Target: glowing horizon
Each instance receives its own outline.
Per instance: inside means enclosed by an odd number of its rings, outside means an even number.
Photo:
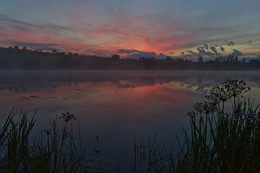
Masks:
[[[1,34],[0,41],[0,45],[5,47],[14,45],[23,46],[36,49],[48,50],[55,49],[59,51],[104,56],[110,56],[113,54],[119,54],[122,56],[133,58],[140,56],[154,56],[158,58],[166,56],[186,57],[192,59],[198,56],[209,57],[232,54],[241,57],[252,57],[256,58],[260,57],[260,52],[259,48],[260,44],[260,14],[259,10],[260,6],[260,2],[255,0],[248,2],[242,0],[236,1],[235,0],[210,2],[205,0],[199,2],[189,1],[184,2],[179,0],[173,2],[169,0],[165,0],[161,2],[144,0],[124,1],[115,0],[110,2],[103,0],[97,1],[91,0],[87,1],[55,0],[56,1],[47,0],[43,2],[36,2],[32,0],[12,0],[8,1],[0,0],[0,28]]]

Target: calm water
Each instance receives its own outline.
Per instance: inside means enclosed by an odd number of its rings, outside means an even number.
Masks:
[[[22,109],[26,112],[33,113],[37,108],[37,120],[34,133],[36,134],[49,127],[48,121],[63,112],[69,111],[75,115],[77,119],[73,124],[80,126],[82,138],[85,143],[101,150],[101,155],[106,159],[111,159],[117,161],[123,159],[130,158],[132,152],[134,138],[152,137],[158,129],[158,143],[176,146],[175,133],[180,134],[181,130],[180,127],[187,128],[188,119],[187,112],[192,109],[194,103],[204,100],[204,97],[211,87],[219,84],[227,79],[243,79],[253,89],[247,96],[255,98],[255,103],[260,103],[260,72],[120,72],[106,71],[90,72],[26,72],[1,72],[0,77],[0,115],[2,120],[10,112],[13,106],[17,109]],[[95,141],[98,135],[99,142]]]

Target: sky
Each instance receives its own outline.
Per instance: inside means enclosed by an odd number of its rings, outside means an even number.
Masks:
[[[191,59],[200,56],[211,58],[218,56],[234,55],[240,58],[245,57],[260,58],[260,0],[202,0],[198,1],[192,0],[46,0],[42,1],[28,0],[0,0],[0,47],[6,47],[16,45],[46,51],[50,51],[55,49],[61,52],[69,52],[102,56],[110,56],[114,54],[118,54],[122,57],[136,58],[141,57],[147,57],[164,58],[165,56],[180,57]]]

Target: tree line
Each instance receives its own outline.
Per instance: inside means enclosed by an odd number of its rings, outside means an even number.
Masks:
[[[238,57],[232,56],[233,55],[217,57],[213,60],[204,61],[203,57],[199,57],[197,62],[181,58],[177,58],[167,57],[163,59],[157,59],[153,57],[141,57],[138,59],[132,59],[122,58],[118,55],[114,55],[110,57],[103,57],[92,55],[82,55],[75,53],[70,53],[59,52],[55,50],[50,52],[46,52],[39,50],[29,50],[25,47],[20,48],[17,46],[6,48],[0,48],[0,69],[7,70],[19,69],[32,70],[260,70],[260,64],[259,60],[251,60],[248,63],[244,60],[238,60]]]

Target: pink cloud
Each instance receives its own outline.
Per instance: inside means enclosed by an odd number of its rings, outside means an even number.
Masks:
[[[167,23],[167,20],[161,19],[154,19],[149,16],[129,14],[119,11],[119,12],[111,16],[111,19],[107,21],[93,21],[93,25],[89,25],[89,22],[84,23],[81,19],[77,22],[77,26],[67,26],[50,24],[40,25],[36,25],[32,24],[9,19],[5,20],[5,24],[0,25],[0,29],[4,30],[6,35],[5,40],[0,40],[0,41],[19,42],[49,43],[57,44],[57,50],[68,52],[69,51],[74,52],[100,55],[105,56],[110,56],[115,53],[117,53],[117,49],[134,49],[146,52],[164,53],[164,54],[170,51],[175,51],[182,48],[182,47],[187,41],[187,36],[180,33],[182,27]]]

